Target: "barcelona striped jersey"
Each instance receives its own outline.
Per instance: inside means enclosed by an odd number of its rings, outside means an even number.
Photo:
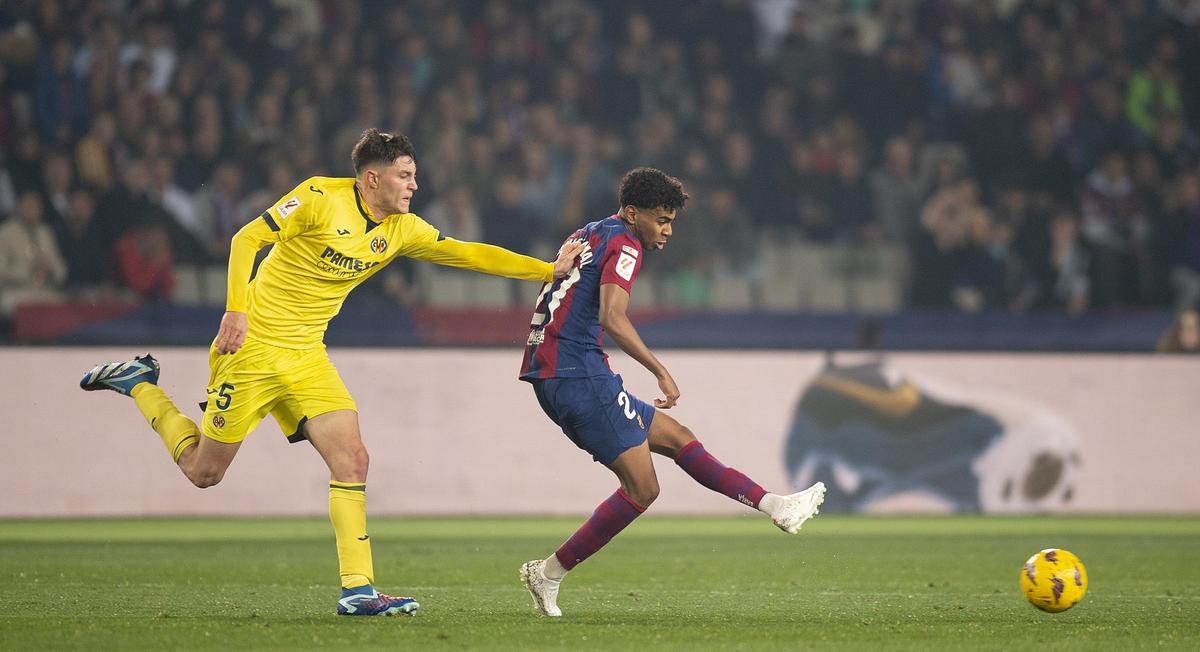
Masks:
[[[613,374],[602,346],[602,335],[599,321],[600,285],[614,282],[629,293],[642,265],[643,251],[640,241],[617,214],[587,225],[573,233],[564,244],[581,241],[583,248],[569,275],[545,284],[538,298],[524,355],[520,378],[527,381],[549,378],[606,376]]]

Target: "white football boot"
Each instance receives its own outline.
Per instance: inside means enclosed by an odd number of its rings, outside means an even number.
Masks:
[[[823,482],[817,482],[808,488],[800,492],[784,496],[784,505],[778,509],[772,520],[780,529],[790,534],[796,534],[805,522],[819,513],[818,507],[822,504],[826,492],[826,488]]]
[[[563,614],[556,603],[558,593],[561,581],[552,580],[546,577],[543,572],[545,560],[540,559],[524,563],[520,569],[520,577],[532,597],[539,613],[551,617],[559,617]]]

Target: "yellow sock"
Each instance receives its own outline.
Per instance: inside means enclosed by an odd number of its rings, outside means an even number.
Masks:
[[[158,433],[173,460],[178,463],[180,456],[187,447],[199,441],[200,430],[192,420],[181,414],[171,400],[162,389],[152,383],[146,382],[135,386],[131,393],[137,406],[153,429]]]
[[[329,487],[329,505],[330,519],[335,531],[342,587],[350,588],[373,583],[373,565],[369,537],[366,530],[366,509],[365,484],[331,481]]]

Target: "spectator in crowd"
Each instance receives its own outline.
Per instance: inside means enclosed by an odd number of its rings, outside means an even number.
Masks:
[[[147,90],[157,95],[161,95],[169,89],[178,61],[177,49],[171,44],[172,32],[168,25],[152,17],[147,17],[137,31],[141,33],[120,50],[118,61],[123,66],[129,66],[136,63],[144,64],[147,75]]]
[[[1111,307],[1131,304],[1135,297],[1139,271],[1135,252],[1149,236],[1149,227],[1135,200],[1133,180],[1128,171],[1128,161],[1120,152],[1111,152],[1102,159],[1099,167],[1089,174],[1083,196],[1081,233],[1092,262],[1092,306]]]
[[[8,157],[8,169],[15,189],[19,192],[31,189],[35,190],[40,187],[41,167],[41,162],[43,151],[42,141],[35,130],[20,130],[15,133],[13,146]]]
[[[563,204],[568,172],[563,161],[555,159],[547,143],[534,140],[525,142],[521,148],[523,179],[521,184],[522,206],[536,223],[539,231],[554,232],[561,228],[558,222],[559,212]],[[546,233],[543,237],[556,238]]]
[[[196,200],[191,194],[176,183],[174,162],[170,157],[161,156],[154,161],[150,171],[152,179],[149,194],[152,201],[163,208],[173,219],[176,223],[199,239],[203,231],[197,212]],[[273,199],[266,203],[272,203]]]
[[[242,185],[243,173],[236,162],[228,160],[219,163],[214,171],[211,182],[199,189],[194,199],[195,216],[189,228],[203,249],[213,261],[218,261],[227,256],[233,234],[246,223],[258,215],[241,213]],[[262,206],[258,211],[265,210],[280,197],[275,197]]]
[[[1140,138],[1148,141],[1154,138],[1166,116],[1181,114],[1183,110],[1182,97],[1177,73],[1170,67],[1178,49],[1169,38],[1159,42],[1158,47],[1147,59],[1144,65],[1131,76],[1126,95],[1126,116]]]
[[[94,218],[96,207],[95,197],[89,190],[81,188],[71,192],[67,209],[61,214],[62,220],[57,229],[57,242],[64,259],[69,261],[65,289],[78,294],[87,294],[93,290],[112,284],[111,263],[112,255]]]
[[[1164,177],[1170,179],[1194,169],[1200,160],[1200,145],[1197,141],[1196,135],[1188,130],[1179,114],[1168,114],[1162,118],[1151,150]]]
[[[172,251],[167,230],[160,224],[149,223],[130,229],[118,238],[114,247],[114,255],[119,279],[122,285],[132,291],[142,300],[165,300],[170,298],[175,286]]]
[[[921,188],[915,170],[912,146],[903,136],[895,136],[886,141],[884,162],[872,172],[869,180],[876,220],[886,241],[905,246],[912,237],[922,199]]]
[[[915,305],[934,306],[952,305],[968,312],[975,312],[985,308],[994,275],[980,243],[990,230],[991,216],[981,203],[977,181],[968,177],[946,186],[933,195],[922,209],[921,226],[915,249],[916,272],[912,289]]]
[[[1094,168],[1099,162],[1101,157],[1106,151],[1127,152],[1132,150],[1134,142],[1134,130],[1122,112],[1119,86],[1114,79],[1103,77],[1089,85],[1088,102],[1084,105],[1079,127],[1081,144],[1079,145],[1080,151],[1075,168],[1077,175],[1085,174]]]
[[[53,229],[62,223],[65,212],[69,210],[69,198],[73,183],[73,171],[69,158],[62,152],[56,151],[50,153],[43,158],[42,175],[40,187],[45,209],[44,219]]]
[[[1067,203],[1074,203],[1075,185],[1074,175],[1069,161],[1059,145],[1051,118],[1048,114],[1039,114],[1033,118],[1029,126],[1028,143],[1027,149],[1015,163],[1014,168],[1008,175],[1020,177],[1016,180],[1019,185],[1032,195],[1035,202],[1042,206],[1047,206],[1050,202]]]
[[[53,143],[67,143],[82,134],[88,118],[85,83],[76,75],[72,65],[75,54],[74,47],[69,39],[63,36],[50,41],[39,55],[34,90],[34,106],[38,127],[44,140]]]
[[[115,115],[111,111],[106,111],[99,114],[93,122],[90,130],[76,143],[74,155],[81,182],[102,192],[111,189],[115,178],[115,161],[123,152],[123,146],[119,142]]]
[[[993,191],[995,209],[992,215],[995,224],[1004,229],[1004,244],[994,243],[991,248],[995,250],[1002,248],[1006,255],[1006,285],[1009,292],[1008,308],[1015,312],[1023,312],[1040,307],[1043,291],[1040,275],[1049,257],[1050,240],[1048,227],[1050,207],[1034,202],[1029,193],[1018,185],[1008,185],[996,184]]]
[[[483,219],[484,241],[517,251],[527,251],[532,244],[518,235],[534,232],[533,219],[522,203],[521,177],[512,170],[501,172],[497,178],[494,189],[494,193],[487,202],[488,207]]]
[[[1078,221],[1074,215],[1065,212],[1057,215],[1050,221],[1050,246],[1047,258],[1034,264],[1040,274],[1039,282],[1042,298],[1041,305],[1063,308],[1069,314],[1076,315],[1082,313],[1089,305],[1091,283],[1089,269],[1091,263],[1089,255],[1080,240]]]
[[[18,306],[26,302],[59,300],[62,296],[59,291],[67,276],[67,265],[59,251],[52,229],[43,222],[44,207],[41,196],[35,190],[25,190],[19,197],[16,213],[0,226],[0,319],[9,320]]]
[[[424,218],[446,236],[459,240],[476,242],[484,240],[484,231],[480,212],[475,204],[468,187],[464,184],[457,184],[445,189],[424,213]]]
[[[830,209],[839,225],[840,238],[848,241],[876,243],[882,240],[882,233],[876,221],[872,198],[864,172],[861,154],[853,149],[844,149],[838,156],[837,171],[829,191]]]
[[[1200,311],[1194,308],[1190,308],[1179,312],[1168,329],[1159,340],[1156,350],[1163,353],[1175,353],[1200,354]]]
[[[719,276],[758,278],[755,252],[758,246],[758,241],[745,207],[739,203],[739,198],[732,188],[724,185],[714,185],[707,194],[707,205],[703,207],[703,213],[707,215],[709,224],[705,229],[710,245],[714,275]],[[696,227],[685,223],[681,228],[691,229]]]

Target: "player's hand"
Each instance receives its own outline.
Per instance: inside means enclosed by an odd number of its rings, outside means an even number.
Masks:
[[[658,398],[654,399],[654,407],[662,409],[669,409],[675,405],[680,396],[680,392],[675,382],[669,373],[664,373],[664,375],[658,378],[658,382],[660,389],[666,398]]]
[[[248,328],[248,318],[246,312],[228,311],[224,315],[221,321],[218,333],[213,344],[219,354],[235,353],[243,344]]]
[[[575,260],[583,249],[583,243],[578,241],[565,244],[559,251],[558,256],[554,264],[554,269],[553,276],[557,279],[566,277],[570,272],[574,266]]]

